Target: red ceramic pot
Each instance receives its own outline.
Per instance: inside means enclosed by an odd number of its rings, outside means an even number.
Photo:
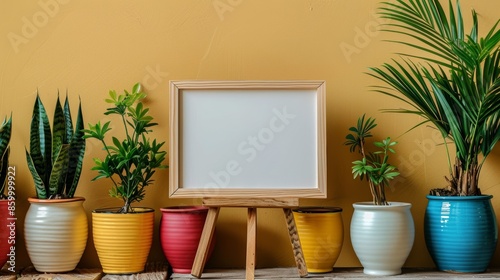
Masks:
[[[162,218],[160,226],[160,241],[164,254],[173,270],[173,273],[190,274],[205,222],[209,208],[197,206],[179,206],[177,207],[171,207],[161,208],[162,214]],[[209,250],[209,257],[213,250],[214,242],[212,241]]]
[[[0,267],[3,267],[7,261],[10,257],[9,255],[11,246],[15,246],[15,233],[16,227],[15,222],[15,218],[10,215],[8,208],[8,202],[10,201],[3,199],[5,200],[0,200],[0,224],[1,228],[0,233]],[[9,236],[12,235],[12,239],[9,245]],[[15,262],[15,251],[14,253],[14,264]]]

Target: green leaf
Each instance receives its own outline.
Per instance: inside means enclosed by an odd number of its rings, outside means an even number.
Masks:
[[[0,199],[5,197],[4,189],[5,190],[6,181],[8,170],[10,149],[9,145],[11,137],[12,123],[12,116],[7,120],[5,118],[0,127],[0,165],[1,163],[0,170]]]
[[[26,157],[28,165],[28,169],[29,169],[32,175],[34,182],[37,195],[37,198],[41,199],[45,199],[48,198],[47,195],[48,189],[44,183],[43,179],[42,178],[37,172],[34,162],[27,150],[26,151]]]
[[[12,116],[8,119],[4,119],[0,127],[0,157],[4,154],[8,147],[10,142],[11,137],[12,123]]]
[[[65,129],[66,133],[65,140],[65,144],[71,143],[70,142],[73,137],[73,133],[74,133],[73,129],[73,125],[71,112],[70,107],[68,96],[67,92],[66,95],[64,106],[64,111]]]
[[[110,104],[117,103],[118,99],[117,101],[117,96],[116,91],[110,90],[109,93],[109,97],[110,95],[111,99],[105,99],[106,104],[107,103],[112,103]]]
[[[63,144],[67,144],[68,142],[67,138],[65,113],[62,108],[58,93],[55,109],[53,121],[52,140],[52,152],[51,159],[55,161],[56,155],[60,148]],[[51,164],[52,166],[52,161]]]
[[[50,176],[48,192],[49,197],[55,195],[59,194],[63,194],[65,182],[65,175],[67,170],[68,162],[68,158],[69,144],[63,144],[56,153],[56,157],[54,158],[54,162]]]
[[[52,142],[52,136],[48,117],[39,95],[37,94],[34,107],[30,130],[30,160],[37,174],[46,185],[48,185],[48,180],[50,175],[52,162],[51,156]]]
[[[82,170],[84,158],[85,150],[84,124],[83,115],[80,102],[78,110],[77,120],[76,122],[75,131],[71,140],[70,145],[68,159],[68,167],[66,181],[66,193],[68,197],[73,197],[79,182],[80,177]]]
[[[135,94],[140,93],[141,91],[141,85],[140,83],[136,83],[133,87],[132,93],[133,92]]]
[[[9,161],[10,147],[7,147],[6,151],[5,151],[0,159],[0,198],[2,198],[3,199],[7,197],[4,192],[7,182],[9,165]]]
[[[109,128],[110,122],[110,121],[107,122],[103,125],[101,125],[100,120],[96,125],[89,124],[89,129],[85,129],[83,130],[85,134],[84,137],[85,139],[90,138],[94,138],[103,141],[107,132],[111,130],[111,128]]]

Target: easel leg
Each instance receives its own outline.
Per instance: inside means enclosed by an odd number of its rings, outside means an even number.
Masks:
[[[257,208],[248,208],[247,228],[247,232],[246,265],[246,280],[253,280],[255,276],[255,269],[256,251],[257,217]]]
[[[288,208],[283,208],[287,225],[288,230],[291,243],[295,260],[299,273],[300,277],[305,277],[308,275],[307,268],[301,246],[292,210]]]
[[[204,268],[208,255],[209,246],[211,242],[220,208],[218,207],[210,207],[208,212],[204,227],[200,240],[196,255],[193,264],[191,272],[192,275],[197,278],[200,278]]]

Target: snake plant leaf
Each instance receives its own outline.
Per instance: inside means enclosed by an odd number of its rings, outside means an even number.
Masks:
[[[28,167],[32,175],[33,181],[34,179],[35,188],[37,195],[38,199],[44,199],[48,198],[47,195],[48,191],[41,176],[38,173],[31,155],[30,154],[26,149],[26,157],[28,165]]]
[[[49,120],[42,102],[38,93],[37,96],[34,107],[30,131],[30,159],[37,174],[42,180],[47,181],[50,175],[50,169],[52,164],[51,159],[52,137]]]
[[[80,102],[78,110],[77,120],[75,126],[75,131],[71,140],[69,154],[69,158],[67,175],[66,180],[66,192],[69,197],[73,197],[77,187],[80,177],[82,169],[84,157],[85,150],[84,125],[83,115]]]
[[[0,198],[2,199],[6,198],[6,196],[4,192],[6,185],[6,180],[8,176],[9,161],[10,147],[8,147],[0,160]]]
[[[10,142],[12,125],[12,116],[7,120],[5,119],[2,124],[0,128],[0,157],[4,157],[3,156],[7,150]]]
[[[62,108],[60,101],[59,95],[58,93],[55,109],[53,121],[52,132],[52,155],[51,159],[54,161],[58,152],[63,144],[67,144],[66,133],[66,127],[65,115]],[[50,163],[53,164],[54,162]]]
[[[69,102],[67,93],[66,96],[64,106],[64,111],[63,109],[65,123],[66,141],[63,143],[69,143],[73,137],[73,128],[72,117]]]
[[[59,149],[56,153],[56,157],[54,159],[54,163],[53,163],[51,175],[49,181],[49,197],[53,195],[62,194],[64,189],[65,179],[65,175],[67,170],[68,162],[68,158],[69,144],[62,144]]]

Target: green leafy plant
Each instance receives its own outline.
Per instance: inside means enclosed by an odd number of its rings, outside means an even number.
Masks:
[[[446,179],[448,183],[446,187],[431,189],[431,195],[459,195],[463,196],[480,195],[479,180],[480,171],[486,159],[500,138],[500,31],[497,27],[498,21],[483,37],[479,37],[479,27],[477,13],[472,10],[472,26],[469,33],[466,33],[459,0],[455,8],[449,0],[448,16],[438,0],[398,0],[394,2],[385,2],[379,12],[382,17],[389,20],[385,26],[384,31],[404,36],[405,40],[390,41],[408,46],[419,52],[412,53],[402,53],[400,61],[393,60],[392,64],[386,63],[377,68],[371,68],[370,75],[382,81],[386,85],[375,87],[376,91],[398,99],[409,105],[409,109],[387,110],[391,112],[414,114],[424,119],[414,127],[431,123],[442,135],[448,156],[448,162],[450,175]],[[450,155],[450,143],[455,145],[455,162]]]
[[[373,136],[371,130],[377,126],[375,119],[369,118],[365,120],[365,115],[357,119],[357,126],[348,128],[350,132],[346,137],[345,145],[349,146],[350,152],[359,152],[362,156],[361,160],[357,160],[353,162],[352,171],[354,179],[358,177],[362,180],[367,179],[373,199],[373,205],[388,205],[385,193],[385,189],[389,186],[390,180],[394,179],[400,174],[395,166],[388,163],[390,153],[395,153],[394,147],[397,143],[389,137],[379,142],[372,143],[378,150],[373,152],[367,151],[365,143],[366,139]]]
[[[77,118],[74,130],[70,109],[69,101],[67,95],[63,108],[58,95],[54,113],[52,129],[44,106],[39,95],[37,94],[32,116],[30,135],[30,149],[26,151],[26,157],[29,169],[32,175],[34,181],[37,197],[43,199],[72,198],[77,188],[82,169],[85,150],[84,127],[83,116],[81,108],[81,101],[79,105]]]
[[[11,136],[12,122],[12,116],[8,119],[4,119],[0,127],[0,199],[4,199],[8,197],[5,193],[5,190],[7,183],[9,164],[9,159],[10,149],[9,145]]]
[[[101,142],[106,153],[106,157],[102,160],[98,158],[94,158],[95,167],[91,168],[99,173],[93,180],[108,178],[112,181],[113,186],[109,193],[111,197],[122,199],[124,204],[119,212],[124,213],[132,212],[131,203],[143,200],[147,186],[153,182],[152,177],[157,168],[167,168],[162,163],[166,156],[166,151],[160,151],[165,142],[152,141],[146,137],[152,127],[157,125],[149,114],[149,109],[144,106],[142,101],[147,95],[141,91],[141,87],[139,83],[133,86],[132,92],[125,91],[119,95],[113,89],[109,93],[109,98],[104,101],[113,105],[106,110],[105,115],[117,115],[120,122],[123,126],[125,137],[121,140],[114,136],[111,137],[111,142],[105,139],[107,134],[111,129],[111,120],[103,124],[99,122],[94,125],[89,124],[89,129],[85,130],[85,138],[94,138]]]

